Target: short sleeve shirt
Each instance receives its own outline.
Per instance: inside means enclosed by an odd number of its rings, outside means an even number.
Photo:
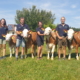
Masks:
[[[6,38],[1,35],[6,35],[8,30],[8,28],[3,26],[4,27],[0,27],[0,39],[4,39]]]
[[[44,29],[43,31],[39,26],[37,29],[36,27],[36,32],[40,32],[40,34],[43,34],[44,33]],[[42,40],[43,41],[44,40],[44,36],[41,36],[37,34],[37,40]]]
[[[69,27],[66,23],[64,26],[60,24],[58,26],[57,24],[56,31],[58,31],[59,36],[61,36],[62,38],[62,36],[66,37],[67,35],[67,33],[63,30],[69,30]]]
[[[24,31],[22,30],[26,29],[30,30],[29,26],[26,24],[23,25],[23,26],[19,24],[18,24],[16,28],[17,31]],[[22,39],[23,37],[21,35],[17,35],[17,39]]]

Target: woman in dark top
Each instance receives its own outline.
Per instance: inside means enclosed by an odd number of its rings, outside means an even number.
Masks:
[[[39,20],[38,25],[39,27],[36,29],[37,33],[37,40],[38,52],[37,51],[38,55],[38,59],[41,59],[42,57],[42,50],[44,42],[44,31],[42,26],[42,22],[40,21]]]
[[[6,40],[5,39],[8,29],[6,25],[6,20],[2,18],[1,20],[0,31],[0,53],[3,49],[3,57],[1,58],[5,58],[6,48]]]

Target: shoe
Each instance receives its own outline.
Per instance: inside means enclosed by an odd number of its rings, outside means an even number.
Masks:
[[[7,57],[5,56],[1,57],[4,59]]]
[[[19,58],[16,58],[16,62],[18,59]]]
[[[4,58],[2,57],[0,57],[0,60]]]
[[[24,59],[24,55],[21,55],[21,59]]]

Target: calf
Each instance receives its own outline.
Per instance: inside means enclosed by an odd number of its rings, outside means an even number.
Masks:
[[[75,48],[76,50],[76,59],[79,60],[78,51],[79,46],[80,48],[80,31],[76,32],[72,29],[69,29],[67,33],[68,37],[68,45],[69,53],[68,60],[72,59],[71,58],[71,49]]]
[[[47,59],[49,59],[50,57],[50,51],[52,55],[51,54],[51,60],[55,59],[54,58],[54,54],[55,48],[57,42],[56,37],[56,32],[53,31],[55,30],[53,30],[49,27],[47,27],[44,32],[44,33],[46,37],[46,41],[48,53]]]
[[[8,41],[9,45],[10,53],[10,57],[12,57],[12,53],[16,53],[15,52],[16,44],[16,35],[11,34],[7,34],[6,37],[6,41]],[[12,51],[13,51],[14,52],[12,52]]]
[[[17,35],[16,34],[8,33],[6,36],[6,41],[8,41],[9,45],[10,53],[10,57],[12,57],[12,53],[16,53],[15,52],[16,47],[16,43]],[[24,31],[17,31],[23,34],[21,34],[25,40],[27,37],[28,30],[26,29],[22,30]],[[13,51],[14,52],[12,52],[12,51]]]
[[[26,43],[26,48],[25,49],[27,54],[27,51],[30,47],[31,49],[32,58],[34,58],[34,53],[36,53],[37,45],[37,41],[36,43],[37,37],[37,33],[35,32],[30,31],[28,34],[31,35],[27,38]]]

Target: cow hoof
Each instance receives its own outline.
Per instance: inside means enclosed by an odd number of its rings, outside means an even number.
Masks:
[[[75,58],[78,60],[79,60],[79,58]]]
[[[49,57],[46,58],[49,60]]]
[[[10,58],[12,57],[11,55]]]
[[[52,57],[51,60],[54,60]]]
[[[71,60],[71,58],[68,58],[68,60]]]
[[[25,55],[25,60],[27,57],[27,55]]]
[[[34,59],[34,56],[31,58]]]

